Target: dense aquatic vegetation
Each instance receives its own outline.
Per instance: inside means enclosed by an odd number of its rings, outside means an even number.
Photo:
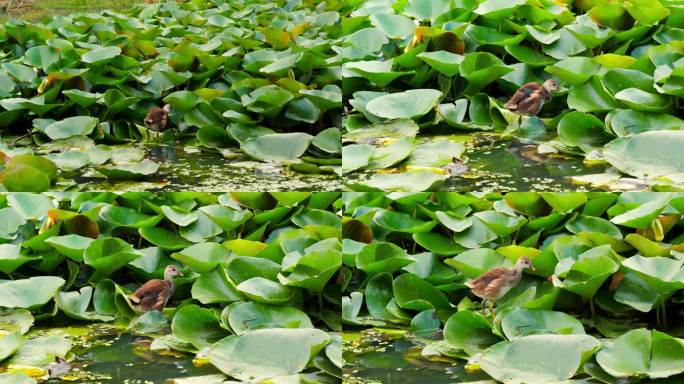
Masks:
[[[343,268],[344,274],[342,320],[348,330],[376,327],[407,329],[423,345],[422,356],[465,359],[467,372],[483,372],[502,383],[552,383],[573,379],[583,383],[677,383],[684,379],[684,330],[681,326],[681,304],[684,297],[684,235],[682,223],[684,195],[671,193],[543,193],[529,192],[460,194],[451,192],[394,193],[344,193],[343,198]],[[495,268],[510,268],[523,256],[530,259],[534,269],[525,270],[521,281],[496,302],[495,312],[482,315],[480,299],[471,294],[465,282]]]
[[[73,174],[89,171],[111,179],[139,179],[158,173],[159,167],[137,143],[157,142],[197,148],[227,158],[226,163],[250,160],[280,163],[293,170],[309,173],[337,173],[341,163],[340,120],[342,100],[339,59],[333,48],[340,34],[339,17],[336,6],[312,2],[191,0],[138,6],[122,12],[79,13],[55,16],[38,22],[12,19],[0,24],[0,127],[3,139],[0,148],[9,158],[33,152],[51,162],[49,167]],[[172,109],[166,129],[161,132],[146,127],[143,122],[149,109],[169,104]],[[37,185],[32,190],[46,190],[45,174],[54,183],[51,173],[21,161],[22,172]],[[3,157],[4,170],[0,180],[9,191],[29,190],[11,179],[18,168]]]
[[[0,277],[0,382],[34,382],[30,377],[47,378],[47,367],[58,358],[72,359],[72,338],[58,327],[48,331],[34,331],[34,327],[60,323],[105,322],[124,327],[129,332],[155,337],[150,348],[157,351],[171,350],[194,355],[196,364],[211,364],[226,375],[218,380],[291,382],[332,383],[340,381],[342,365],[340,284],[337,276],[341,263],[341,220],[332,208],[339,203],[340,193],[249,193],[209,194],[189,193],[75,193],[41,194],[19,193],[0,195]],[[184,275],[175,277],[176,289],[165,310],[141,313],[128,297],[144,282],[162,277],[166,265],[176,264]]]
[[[372,1],[346,0],[343,12],[343,88],[346,112],[343,133],[344,173],[365,172],[376,176],[347,182],[351,189],[431,190],[450,177],[463,175],[468,154],[462,140],[450,136],[484,131],[500,139],[514,138],[537,145],[538,154],[583,156],[591,164],[604,162],[616,169],[581,181],[602,187],[621,188],[616,178],[636,178],[647,185],[680,184],[684,170],[676,150],[684,139],[682,113],[684,53],[684,10],[680,2],[668,0],[642,0],[626,2],[603,0],[559,1],[443,0]],[[536,116],[520,116],[502,106],[522,84],[552,79],[559,81],[562,87]],[[392,175],[381,173],[390,168]]]

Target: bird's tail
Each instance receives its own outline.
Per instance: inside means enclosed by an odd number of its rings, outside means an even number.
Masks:
[[[473,288],[474,286],[474,280],[470,279],[466,281],[465,284],[468,288]]]
[[[513,103],[507,102],[508,103],[504,104],[504,108],[511,110],[517,110],[518,105]]]
[[[129,295],[129,299],[132,303],[136,304],[140,304],[140,299],[139,297],[135,295],[131,295],[130,297]]]

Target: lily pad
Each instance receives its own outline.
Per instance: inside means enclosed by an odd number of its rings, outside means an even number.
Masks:
[[[0,306],[8,308],[26,308],[31,309],[45,304],[53,298],[65,283],[65,280],[59,277],[51,276],[37,276],[26,279],[9,281],[5,280],[0,282],[5,294],[0,297]]]
[[[416,89],[398,93],[385,95],[374,99],[369,102],[366,107],[369,112],[379,117],[387,119],[416,118],[420,117],[426,114],[436,106],[437,102],[442,95],[442,92],[431,89]]]
[[[605,371],[616,377],[645,376],[654,379],[667,377],[684,372],[684,367],[679,363],[684,355],[684,345],[681,339],[678,339],[656,330],[651,331],[646,329],[634,329],[621,336],[611,345],[599,351],[596,357],[598,363]]]
[[[584,362],[601,346],[600,342],[591,336],[585,335],[548,335],[534,335],[517,338],[509,342],[502,342],[491,347],[484,352],[481,361],[481,368],[494,378],[507,384],[523,384],[531,381],[538,382],[549,382],[567,380],[574,376]],[[538,364],[541,360],[545,361],[544,365]]]
[[[325,332],[317,329],[264,329],[250,332],[243,335],[230,336],[213,345],[210,350],[209,355],[210,362],[226,374],[244,381],[258,381],[276,377],[295,374],[302,371],[313,357],[329,343],[331,339]]]

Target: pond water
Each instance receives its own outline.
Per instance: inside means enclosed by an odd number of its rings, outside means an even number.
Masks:
[[[160,164],[159,174],[137,181],[115,181],[97,177],[95,173],[89,172],[74,175],[78,187],[83,190],[115,190],[119,191],[142,190],[171,191],[294,191],[332,191],[341,189],[340,177],[332,174],[306,174],[292,171],[281,165],[244,160],[229,160],[217,153],[202,151],[195,147],[189,147],[166,145],[147,145],[143,147],[146,153],[146,157]]]
[[[536,145],[527,144],[517,140],[503,141],[495,141],[477,140],[467,144],[468,171],[463,177],[452,177],[445,182],[442,189],[447,190],[463,190],[467,191],[490,190],[504,191],[538,190],[558,191],[571,190],[582,190],[586,188],[573,182],[571,177],[583,175],[603,173],[606,169],[605,165],[586,166],[581,157],[554,155],[546,155],[538,153]]]
[[[368,329],[357,332],[350,332],[346,330],[343,336],[344,350],[343,354],[346,364],[344,372],[344,382],[350,384],[385,384],[414,383],[419,384],[452,383],[466,382],[491,379],[482,372],[471,373],[465,372],[465,361],[441,357],[429,357],[421,356],[421,351],[424,345],[417,339],[404,331],[380,329]]]
[[[477,133],[472,135],[426,136],[419,138],[419,144],[439,139],[448,139],[459,142],[463,142],[466,148],[464,155],[467,159],[464,164],[466,168],[464,173],[448,178],[439,189],[453,191],[489,191],[493,190],[501,192],[526,190],[545,191],[589,190],[596,189],[587,184],[580,184],[572,177],[589,175],[604,174],[608,167],[604,164],[585,164],[582,157],[557,154],[545,154],[539,153],[537,145],[513,139],[499,139],[494,135]],[[374,175],[374,172],[351,173],[350,180],[358,181],[367,179]],[[647,188],[639,183],[628,183],[621,185],[614,184],[615,189]]]
[[[105,324],[94,324],[86,327],[70,328],[62,329],[70,335],[74,346],[71,351],[77,356],[71,363],[71,370],[64,377],[47,380],[46,383],[57,384],[76,383],[80,384],[111,383],[145,384],[150,383],[173,383],[172,379],[217,374],[221,373],[209,363],[197,366],[193,363],[193,355],[167,351],[153,351],[149,348],[152,338],[126,333],[120,328]]]

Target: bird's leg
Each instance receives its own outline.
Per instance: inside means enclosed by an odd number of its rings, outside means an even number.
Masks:
[[[481,305],[481,309],[483,318],[484,318],[488,317],[486,316],[486,312],[485,308],[486,310],[485,301],[487,300],[483,299]]]
[[[494,303],[493,301],[489,301],[490,316],[491,316],[493,320],[495,318],[494,311]]]

